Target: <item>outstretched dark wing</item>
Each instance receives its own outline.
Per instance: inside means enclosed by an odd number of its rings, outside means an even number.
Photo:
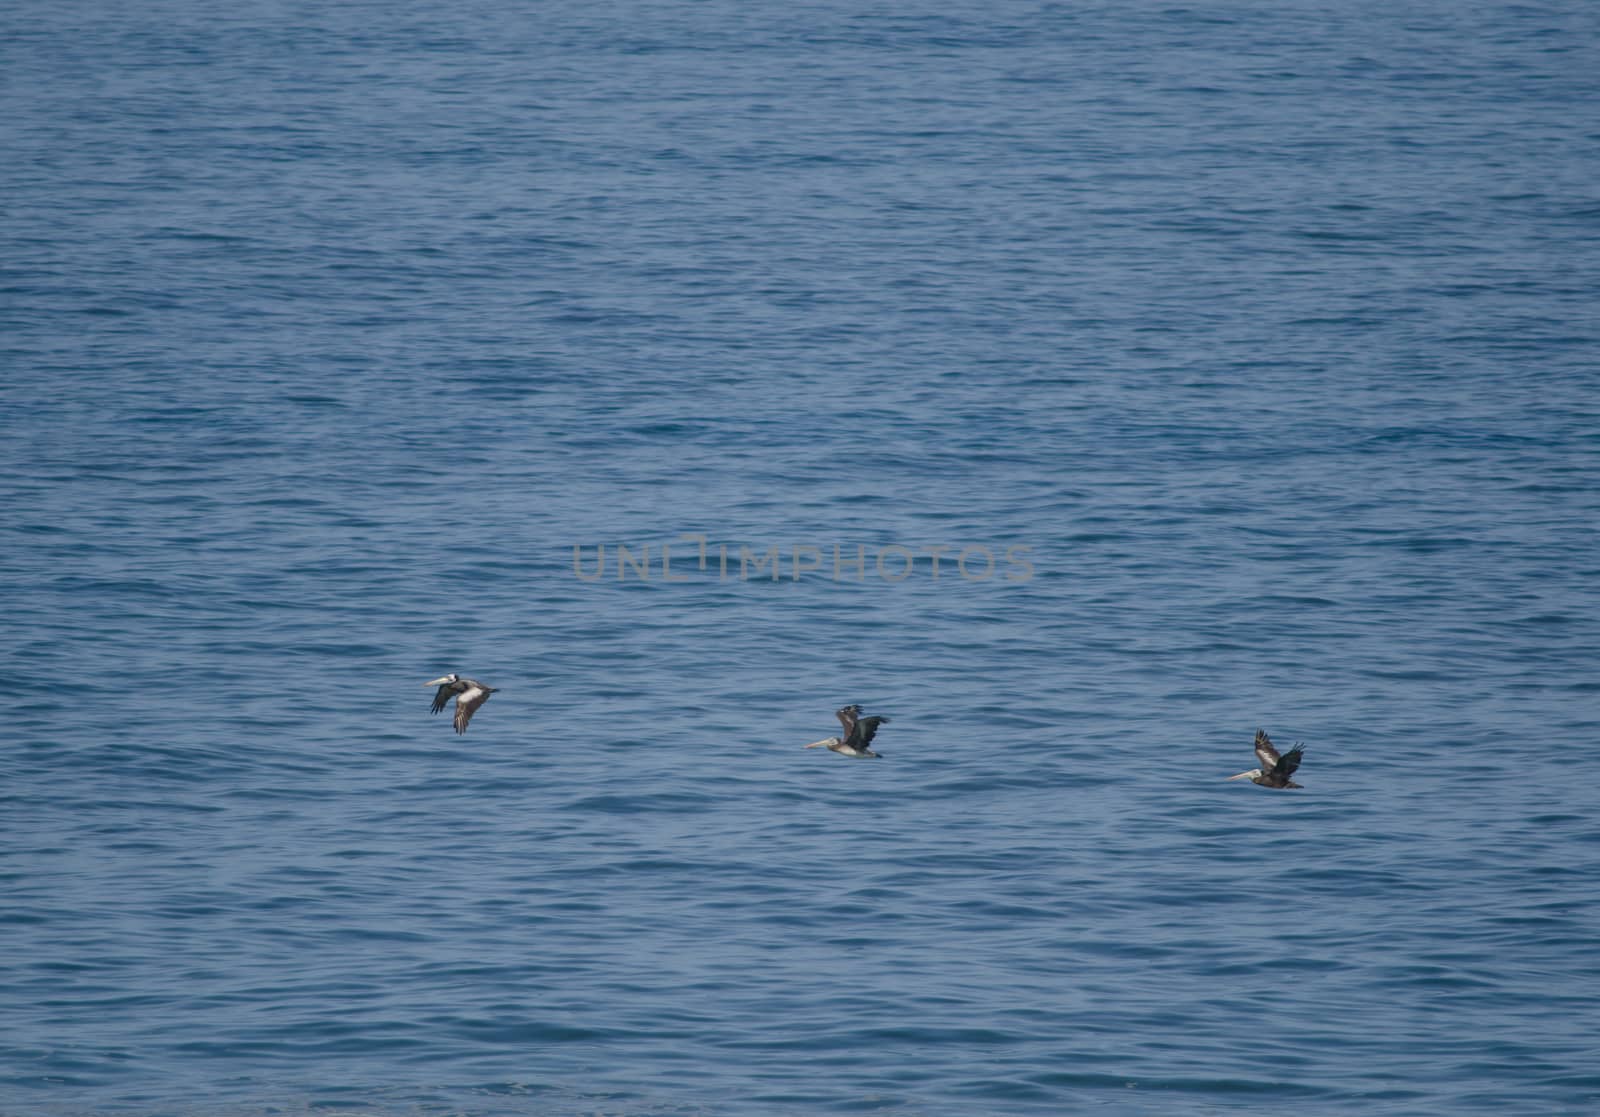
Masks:
[[[436,692],[431,709],[432,713],[437,714],[444,709],[450,697],[460,689],[460,685],[456,683],[446,683],[439,686]]]
[[[837,738],[841,741],[848,741],[856,730],[856,722],[861,716],[861,708],[852,702],[849,706],[844,706],[834,712],[834,716],[845,729]]]
[[[872,716],[855,721],[846,738],[846,745],[861,749],[865,749],[869,746],[881,724],[886,723],[891,719],[884,716]]]
[[[464,734],[471,718],[476,711],[487,699],[494,690],[474,682],[469,684],[457,697],[454,719],[454,729],[459,734]]]
[[[1303,745],[1297,745],[1281,756],[1274,774],[1283,777],[1285,780],[1294,773],[1300,764],[1304,749]]]
[[[1272,772],[1280,760],[1280,755],[1265,732],[1258,729],[1255,739],[1254,750],[1259,762],[1259,766],[1263,774],[1268,774]]]

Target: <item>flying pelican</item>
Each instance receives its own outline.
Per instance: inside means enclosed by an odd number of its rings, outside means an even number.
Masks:
[[[1297,769],[1301,761],[1304,749],[1302,745],[1297,745],[1281,756],[1263,730],[1258,729],[1255,739],[1255,752],[1261,767],[1229,777],[1229,781],[1248,777],[1253,782],[1262,786],[1281,789],[1303,787],[1289,778]]]
[[[808,744],[805,748],[825,747],[842,755],[854,758],[875,758],[881,755],[871,749],[869,745],[881,725],[891,720],[885,716],[860,717],[861,709],[859,705],[851,704],[835,712],[843,727],[844,737],[831,737]]]
[[[424,686],[438,686],[432,705],[432,712],[436,714],[444,709],[451,695],[456,698],[454,718],[454,727],[457,734],[464,734],[469,721],[478,708],[499,688],[490,687],[475,680],[452,673],[424,684]]]

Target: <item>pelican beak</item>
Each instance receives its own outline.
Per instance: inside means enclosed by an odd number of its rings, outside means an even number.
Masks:
[[[1252,777],[1258,773],[1252,770],[1240,773],[1236,775],[1228,777],[1226,781],[1230,781]]]
[[[825,746],[831,743],[833,739],[831,738],[827,738],[809,744],[803,747],[804,749],[808,749]]]
[[[442,677],[423,684],[425,686],[430,687],[442,685],[450,681],[448,677]]]

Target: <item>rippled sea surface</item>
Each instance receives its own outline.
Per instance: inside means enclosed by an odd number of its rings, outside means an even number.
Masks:
[[[105,3],[13,5],[0,46],[0,584],[9,705],[0,739],[0,1114],[52,1117],[974,1114],[1586,1114],[1600,1111],[1600,762],[1600,27],[1588,2],[812,3]],[[1238,783],[1257,727],[1308,747],[1297,793]],[[456,670],[500,687],[461,738],[429,710],[425,680]],[[872,761],[807,750],[847,701],[891,717]]]

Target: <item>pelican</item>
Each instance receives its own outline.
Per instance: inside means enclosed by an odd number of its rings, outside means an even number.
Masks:
[[[432,712],[436,714],[444,709],[450,697],[455,696],[454,728],[457,734],[464,734],[471,718],[476,711],[498,688],[490,687],[475,680],[452,673],[424,684],[424,686],[438,686],[432,705]]]
[[[871,749],[869,745],[881,725],[891,720],[885,716],[860,717],[861,706],[852,704],[839,709],[836,714],[843,727],[844,737],[831,737],[808,744],[805,748],[825,747],[842,755],[854,758],[875,758],[881,755]]]
[[[1259,785],[1278,789],[1303,787],[1289,778],[1297,769],[1301,761],[1304,749],[1302,745],[1296,745],[1281,756],[1263,730],[1258,729],[1255,739],[1255,753],[1260,763],[1260,767],[1229,777],[1229,781],[1246,778]]]

